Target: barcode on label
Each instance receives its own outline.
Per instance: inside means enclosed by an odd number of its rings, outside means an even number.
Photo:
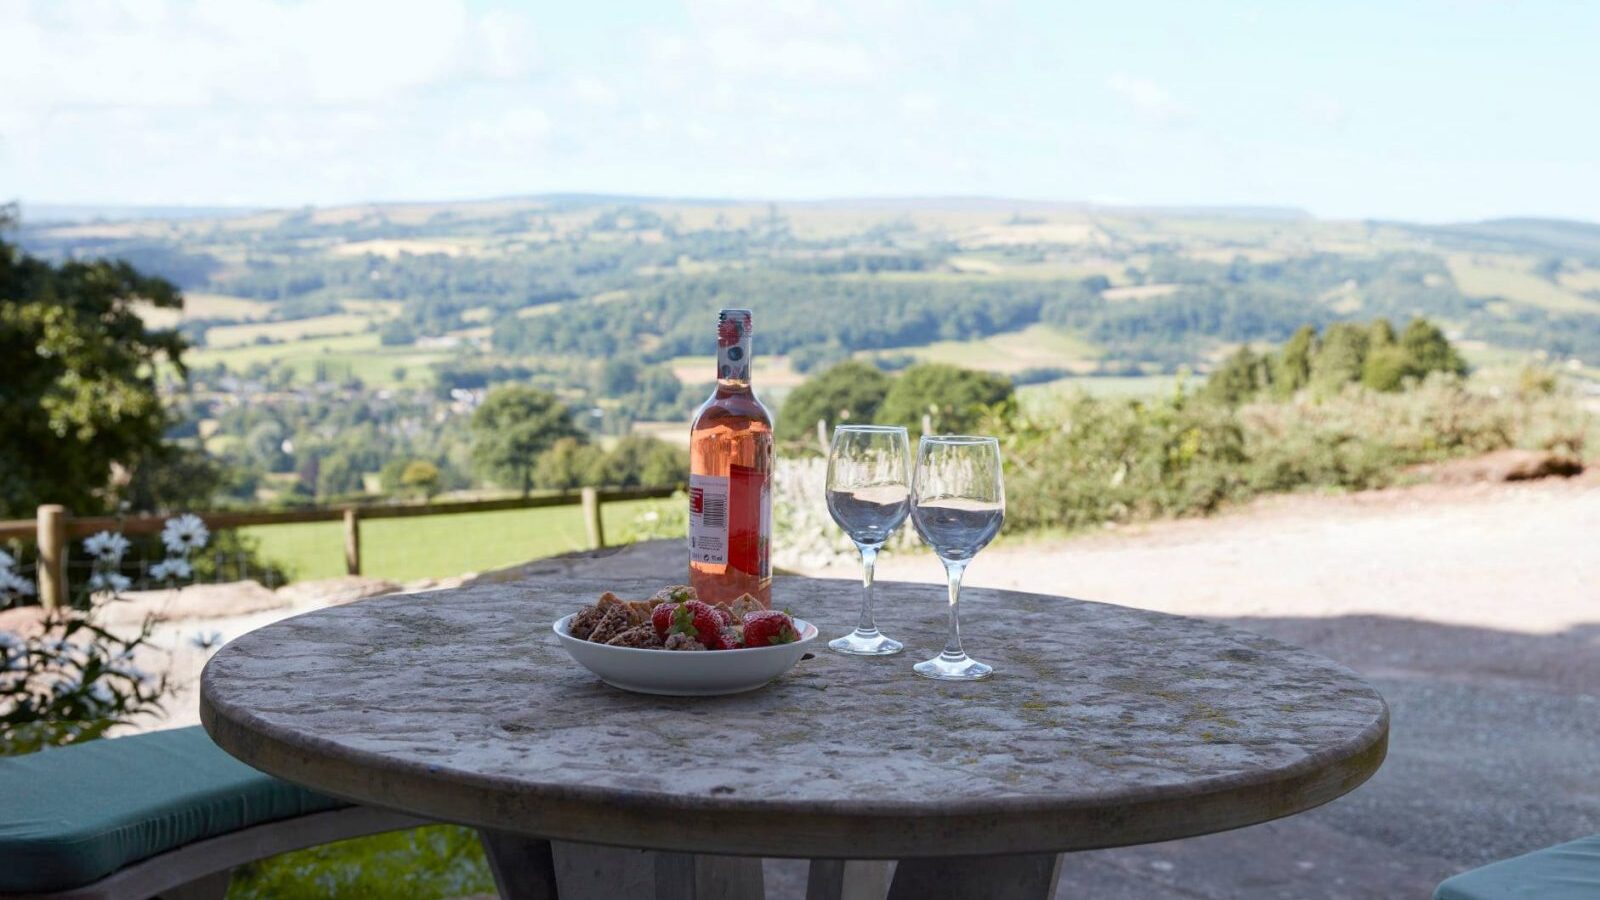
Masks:
[[[707,528],[722,529],[726,527],[727,507],[727,498],[707,496],[703,502],[702,522]]]

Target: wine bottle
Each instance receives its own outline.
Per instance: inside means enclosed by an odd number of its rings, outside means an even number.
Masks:
[[[730,602],[745,594],[753,595],[763,606],[771,607],[770,535],[772,526],[770,490],[774,456],[771,415],[751,388],[752,316],[750,309],[722,309],[719,315],[717,331],[717,383],[710,397],[698,408],[691,423],[689,501],[690,582],[701,599],[711,603]]]

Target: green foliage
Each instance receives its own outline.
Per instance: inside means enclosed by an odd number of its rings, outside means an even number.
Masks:
[[[620,439],[600,461],[594,476],[595,483],[608,487],[655,486],[672,486],[686,483],[688,476],[688,457],[684,449],[655,438],[638,435],[629,435]]]
[[[1338,322],[1328,326],[1322,337],[1320,348],[1312,363],[1311,389],[1321,395],[1337,393],[1346,385],[1361,380],[1370,339],[1368,329],[1356,323]]]
[[[1331,397],[1283,402],[1259,400],[1238,406],[1198,401],[1181,393],[1151,402],[1068,396],[1056,406],[1029,415],[1010,410],[988,421],[983,430],[1002,435],[1007,468],[1008,528],[1075,528],[1110,521],[1206,514],[1224,503],[1264,493],[1315,487],[1366,489],[1392,484],[1412,465],[1518,446],[1550,450],[1580,458],[1600,433],[1600,422],[1567,396],[1537,391],[1503,399],[1471,392],[1457,375],[1432,373],[1412,391],[1378,392],[1351,383]]]
[[[1297,329],[1284,346],[1281,352],[1273,357],[1274,371],[1272,382],[1275,394],[1281,398],[1290,397],[1309,386],[1311,374],[1311,362],[1320,347],[1316,327],[1305,325]]]
[[[236,870],[227,894],[228,900],[440,900],[471,895],[494,895],[495,887],[482,848],[472,829],[449,825],[435,825],[316,846],[244,865]]]
[[[1097,400],[1081,394],[1065,399],[1059,407],[1040,417],[1009,413],[987,427],[1002,436],[1007,469],[1007,523],[1024,529],[1080,527],[1101,522],[1209,512],[1242,492],[1243,433],[1234,416],[1222,405],[1194,402],[1181,394],[1154,402]]]
[[[438,466],[428,460],[415,459],[406,463],[399,477],[399,482],[402,487],[415,491],[426,500],[439,491],[441,476]]]
[[[165,451],[161,435],[170,422],[157,392],[156,367],[165,361],[181,369],[184,343],[175,330],[150,330],[135,310],[140,303],[169,310],[182,307],[182,297],[170,282],[145,276],[125,263],[104,261],[51,263],[19,252],[13,245],[0,240],[0,452],[0,518],[30,515],[41,502],[63,503],[79,514],[103,512],[114,506],[113,470],[133,471],[144,465],[162,465]]]
[[[519,486],[525,496],[533,485],[534,467],[540,455],[562,438],[582,439],[583,435],[572,423],[570,411],[552,394],[533,388],[518,386],[502,386],[491,391],[473,415],[471,423],[473,459],[480,469],[493,480],[504,486]]]
[[[872,423],[890,389],[891,378],[875,367],[859,361],[847,361],[839,364],[809,378],[785,397],[776,435],[781,440],[815,443],[815,427],[818,420],[826,420],[830,426],[845,423]]]
[[[943,364],[926,363],[912,366],[896,377],[877,412],[876,419],[879,423],[902,425],[917,433],[922,432],[924,415],[928,416],[933,433],[960,433],[973,431],[989,409],[1012,403],[1015,389],[1008,380],[994,375]]]
[[[604,458],[601,451],[573,437],[562,437],[538,457],[533,474],[533,484],[540,488],[554,490],[569,490],[582,486],[597,484]]]
[[[624,543],[660,539],[681,539],[688,533],[688,514],[689,504],[687,495],[680,491],[665,500],[645,501],[621,533],[621,539]]]
[[[144,674],[131,663],[135,652],[147,644],[152,625],[149,621],[134,638],[122,638],[95,623],[87,610],[61,608],[50,612],[43,620],[43,634],[25,638],[0,630],[0,755],[15,755],[96,739],[112,727],[138,714],[156,711],[166,690],[165,679]]]
[[[1336,395],[1355,382],[1375,391],[1393,392],[1434,372],[1461,376],[1467,369],[1464,359],[1437,327],[1420,318],[1412,321],[1398,338],[1389,320],[1380,317],[1367,326],[1353,322],[1333,322],[1320,337],[1311,325],[1298,329],[1278,353],[1258,357],[1247,345],[1231,356],[1210,377],[1199,394],[1207,400],[1236,405],[1267,393],[1284,400],[1307,388],[1320,398]]]
[[[1258,355],[1246,344],[1227,358],[1222,366],[1212,374],[1200,391],[1201,396],[1209,400],[1230,405],[1240,403],[1271,387],[1275,369],[1271,357]]]

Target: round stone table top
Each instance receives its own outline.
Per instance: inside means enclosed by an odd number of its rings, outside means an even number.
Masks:
[[[783,678],[756,692],[708,699],[634,695],[607,686],[567,657],[549,628],[608,588],[625,597],[646,597],[661,585],[636,582],[530,581],[366,600],[293,617],[237,638],[212,657],[202,677],[201,720],[219,746],[256,768],[331,795],[447,821],[562,840],[685,852],[824,858],[890,858],[1068,851],[1164,840],[1234,828],[1303,811],[1351,791],[1378,769],[1386,752],[1389,714],[1384,700],[1350,670],[1299,648],[1214,623],[1122,607],[1033,594],[968,589],[961,600],[967,651],[996,668],[988,681],[951,684],[922,679],[910,667],[942,648],[945,607],[942,585],[879,584],[880,627],[908,645],[900,656],[871,659],[840,656],[822,647]],[[849,630],[859,607],[859,586],[852,582],[780,578],[775,601],[819,625],[825,640]]]

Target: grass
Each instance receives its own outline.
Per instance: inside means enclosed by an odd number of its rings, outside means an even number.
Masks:
[[[363,574],[404,582],[452,576],[511,565],[522,561],[585,548],[586,539],[579,505],[571,506],[364,521],[361,526]],[[294,579],[328,578],[344,574],[342,522],[321,522],[250,527],[241,531],[259,541],[262,557],[284,565]],[[635,517],[653,502],[636,500],[603,504],[602,511],[607,538],[613,542],[628,532]]]
[[[1018,389],[1018,398],[1024,410],[1033,411],[1047,405],[1053,399],[1071,391],[1080,391],[1094,397],[1109,398],[1129,398],[1163,396],[1171,395],[1179,378],[1170,374],[1142,376],[1072,377],[1044,383],[1024,386]]]
[[[1099,358],[1100,352],[1094,345],[1074,335],[1047,325],[1035,324],[1018,331],[1002,333],[979,339],[963,341],[941,341],[919,347],[896,348],[884,354],[909,353],[924,362],[935,362],[1000,373],[1016,373],[1030,368],[1067,367]]]
[[[279,341],[296,341],[304,338],[352,334],[364,331],[373,321],[373,316],[351,313],[340,313],[295,320],[214,327],[206,332],[207,347],[223,348],[250,344],[263,337]]]
[[[1538,307],[1555,312],[1600,312],[1600,301],[1591,300],[1527,271],[1530,261],[1524,257],[1469,254],[1452,254],[1447,257],[1448,268],[1458,287],[1465,295],[1476,297],[1501,297],[1509,301]]]
[[[472,830],[460,826],[436,825],[328,844],[277,856],[239,868],[227,893],[228,900],[439,900],[477,894],[494,894],[495,888],[480,844]]]
[[[242,371],[255,362],[279,362],[291,368],[301,381],[310,381],[320,361],[333,379],[350,373],[370,386],[390,386],[397,383],[393,373],[397,367],[407,369],[407,381],[426,376],[429,365],[454,357],[450,350],[420,350],[413,347],[383,347],[376,333],[368,333],[327,337],[309,337],[281,344],[255,345],[194,350],[185,355],[190,367],[205,367],[221,362],[234,371]]]

